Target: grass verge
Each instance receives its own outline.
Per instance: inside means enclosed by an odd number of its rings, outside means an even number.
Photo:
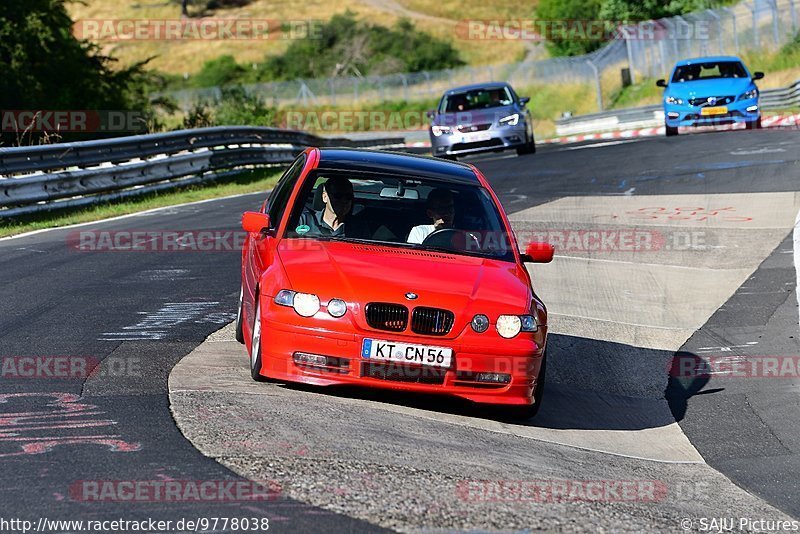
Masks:
[[[44,213],[32,214],[9,219],[0,219],[0,238],[40,229],[52,228],[93,221],[129,214],[156,208],[233,195],[270,190],[279,178],[281,171],[273,168],[246,171],[238,175],[207,185],[195,185],[168,191],[142,195],[136,198],[101,204],[73,210],[67,209]]]

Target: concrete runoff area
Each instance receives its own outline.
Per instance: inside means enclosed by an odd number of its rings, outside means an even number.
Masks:
[[[180,431],[202,452],[242,476],[255,480],[278,481],[286,497],[403,532],[436,529],[485,529],[505,531],[528,529],[583,531],[589,523],[595,528],[624,532],[662,529],[687,517],[708,517],[720,513],[719,502],[745,516],[790,519],[773,507],[742,490],[705,464],[673,422],[659,428],[608,431],[541,428],[535,425],[515,425],[470,415],[470,410],[447,398],[416,398],[383,392],[289,386],[275,383],[256,383],[250,380],[246,354],[233,339],[232,325],[185,357],[172,372],[169,383],[171,408]],[[614,405],[613,400],[594,398],[596,412],[576,416],[590,418],[607,408],[620,418],[633,401]],[[547,418],[570,409],[570,400],[556,393],[542,408]],[[581,495],[589,484],[608,487],[591,497]],[[565,487],[573,497],[557,497],[555,487]],[[670,418],[668,411],[656,417]]]

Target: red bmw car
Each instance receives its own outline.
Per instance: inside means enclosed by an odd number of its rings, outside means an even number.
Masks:
[[[551,262],[554,250],[549,244],[533,243],[521,254],[505,213],[484,176],[475,166],[412,155],[364,150],[311,148],[302,153],[289,167],[260,211],[244,213],[242,223],[247,235],[242,258],[242,283],[236,337],[247,346],[253,380],[273,379],[319,385],[344,384],[453,395],[481,403],[502,405],[514,417],[533,417],[541,403],[545,377],[547,309],[534,292],[524,262]]]

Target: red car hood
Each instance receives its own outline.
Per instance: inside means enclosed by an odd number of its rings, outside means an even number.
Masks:
[[[420,297],[412,302],[414,306],[433,306],[449,309],[456,313],[458,324],[463,317],[471,318],[476,313],[528,313],[532,294],[525,273],[520,273],[516,264],[491,259],[406,249],[340,242],[323,242],[307,240],[285,240],[278,246],[278,252],[293,290],[317,294],[323,302],[334,297],[363,306],[369,302],[390,302],[412,304],[404,297],[407,292],[414,292]]]

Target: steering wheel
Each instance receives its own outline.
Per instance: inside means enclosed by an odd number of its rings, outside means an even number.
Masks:
[[[423,240],[422,244],[435,247],[448,248],[455,250],[480,250],[480,242],[477,236],[472,232],[449,228],[442,228],[431,233]]]

